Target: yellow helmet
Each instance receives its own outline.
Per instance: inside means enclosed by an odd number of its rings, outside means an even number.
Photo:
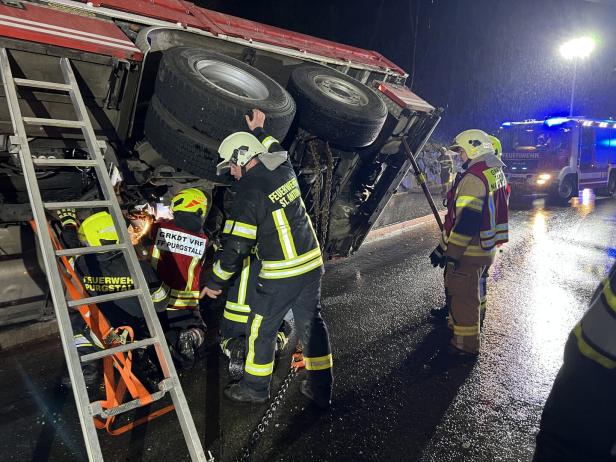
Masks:
[[[502,146],[500,140],[496,137],[492,135],[489,135],[490,140],[495,152],[495,154],[500,160],[502,156]]]
[[[222,160],[217,166],[217,174],[220,175],[228,171],[231,162],[241,167],[245,166],[251,159],[258,155],[268,151],[258,139],[253,134],[246,132],[237,132],[230,135],[222,141],[218,149],[219,154]]]
[[[80,241],[90,246],[100,246],[106,244],[119,242],[119,238],[111,216],[108,212],[104,211],[93,214],[84,220],[78,230],[78,237]]]
[[[184,212],[195,213],[204,218],[207,212],[208,202],[206,195],[201,190],[194,188],[189,188],[181,191],[176,195],[173,198],[171,202],[171,210],[174,212]]]
[[[450,150],[457,152],[461,149],[464,150],[469,159],[474,159],[486,154],[494,154],[495,150],[488,134],[481,130],[475,129],[470,129],[462,132],[455,137],[454,142],[450,148]]]

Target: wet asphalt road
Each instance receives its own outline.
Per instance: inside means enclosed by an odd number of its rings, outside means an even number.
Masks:
[[[430,266],[427,256],[437,242],[438,230],[431,222],[363,247],[355,256],[329,265],[323,286],[324,316],[328,324],[333,347],[336,380],[333,406],[328,413],[320,413],[307,403],[294,380],[284,402],[258,444],[254,461],[530,461],[542,407],[561,362],[566,335],[582,314],[592,292],[616,257],[616,200],[597,200],[594,206],[575,203],[569,208],[536,205],[511,212],[511,242],[502,250],[489,278],[488,311],[484,327],[480,359],[476,362],[454,363],[446,356],[447,328],[430,323],[429,308],[442,304],[442,273]],[[0,451],[2,461],[44,460],[71,461],[85,458],[72,395],[55,386],[63,372],[63,360],[57,340],[0,354]],[[194,370],[183,373],[181,377],[199,431],[218,462],[234,460],[266,406],[240,406],[220,398],[227,377],[224,362],[213,348]],[[168,415],[120,438],[100,434],[106,460],[188,460],[176,420]],[[274,391],[287,373],[286,359],[275,371]]]

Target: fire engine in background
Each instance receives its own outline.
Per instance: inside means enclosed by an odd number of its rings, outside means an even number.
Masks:
[[[616,190],[616,120],[599,120],[580,117],[553,117],[541,121],[531,120],[503,123],[500,130],[500,136],[503,146],[503,160],[506,165],[505,171],[514,196],[527,196],[550,195],[562,200],[566,201],[583,189],[593,189],[598,195],[612,196]]]
[[[30,81],[63,82],[58,57],[70,59],[98,139],[105,142],[105,157],[124,209],[154,210],[180,190],[195,186],[213,198],[208,230],[219,229],[229,203],[228,184],[216,176],[217,146],[228,134],[245,129],[244,114],[254,107],[266,113],[266,131],[282,141],[296,170],[305,202],[327,257],[346,256],[358,248],[411,166],[401,144],[404,137],[415,154],[420,151],[440,119],[440,112],[404,87],[407,73],[380,54],[288,31],[208,10],[181,0],[102,0],[88,1],[57,0],[51,1],[0,1],[0,47],[7,49],[14,75],[19,81],[19,95],[32,153],[39,163],[44,159],[84,159],[84,144],[69,118],[74,117],[71,101],[61,92],[27,86]],[[5,96],[0,95],[0,239],[3,255],[0,264],[0,326],[48,317],[52,310],[36,244],[28,223],[32,215]],[[46,201],[88,201],[98,196],[92,168],[56,167],[40,170],[38,180]],[[36,120],[59,119],[55,126],[41,126]]]

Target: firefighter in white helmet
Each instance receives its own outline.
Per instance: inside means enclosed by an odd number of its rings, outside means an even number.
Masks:
[[[480,278],[485,269],[493,263],[495,257],[497,245],[508,241],[508,202],[507,183],[502,169],[503,163],[495,156],[495,150],[489,135],[480,130],[473,129],[464,131],[457,135],[450,149],[460,155],[464,171],[459,177],[448,195],[447,210],[441,242],[430,257],[432,262],[445,267],[445,289],[450,298],[450,321],[453,329],[452,352],[456,354],[475,356],[479,351],[480,313]]]
[[[285,152],[276,140],[263,131],[265,116],[261,111],[253,110],[253,117],[246,120],[253,134],[242,132],[231,135],[220,144],[219,152],[223,161],[218,165],[221,172],[228,167],[236,181],[234,203],[225,226],[229,232],[224,247],[202,292],[202,296],[217,297],[233,276],[242,269],[242,262],[256,244],[261,266],[247,326],[248,335],[246,360],[243,378],[225,388],[225,395],[235,401],[260,403],[268,400],[271,375],[273,371],[276,334],[286,313],[292,307],[298,334],[302,343],[308,379],[299,386],[303,394],[322,407],[329,406],[333,381],[331,352],[327,328],[320,314],[320,296],[323,262],[318,241],[303,202],[297,179]]]

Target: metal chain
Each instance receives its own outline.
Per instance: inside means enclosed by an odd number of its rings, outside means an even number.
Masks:
[[[318,237],[321,218],[321,206],[320,202],[322,183],[320,157],[316,148],[317,139],[313,139],[308,142],[308,149],[312,157],[312,166],[316,174],[315,180],[311,188],[313,204],[314,230]]]
[[[272,401],[259,422],[251,434],[249,442],[242,450],[240,457],[236,460],[239,462],[245,462],[250,461],[252,453],[256,447],[257,444],[282,402],[290,384],[297,374],[299,368],[291,365],[291,369],[281,385],[276,395]]]
[[[333,157],[328,141],[325,144],[325,151],[327,159],[327,165],[323,206],[321,212],[321,233],[322,251],[327,240],[329,229],[330,208],[333,172],[334,163],[333,161]]]

